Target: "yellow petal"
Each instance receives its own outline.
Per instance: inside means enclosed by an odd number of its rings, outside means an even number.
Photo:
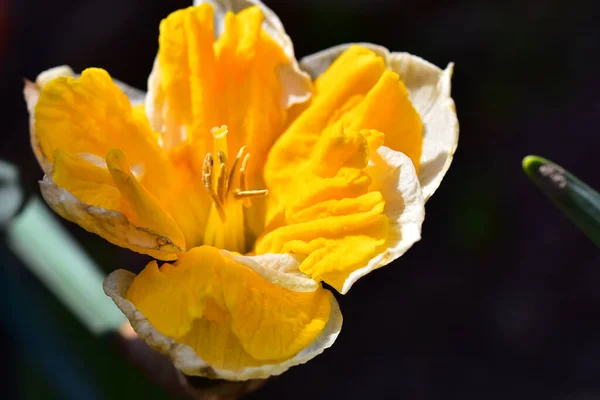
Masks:
[[[317,280],[323,280],[341,292],[347,279],[352,273],[368,264],[369,260],[383,251],[387,242],[389,221],[384,212],[385,200],[380,192],[370,190],[372,179],[366,171],[372,149],[377,149],[383,140],[381,132],[365,130],[359,131],[337,127],[325,131],[311,150],[308,158],[286,161],[294,169],[295,177],[283,181],[278,173],[283,168],[272,160],[286,160],[282,155],[271,152],[274,158],[269,160],[266,177],[270,190],[270,209],[273,213],[265,234],[257,240],[255,249],[257,254],[266,253],[296,253],[306,257],[299,267],[300,271]]]
[[[148,176],[154,181],[164,180],[164,176],[169,173],[161,163],[162,158],[156,138],[143,118],[135,117],[130,101],[112,80],[105,70],[91,68],[84,71],[79,79],[68,77],[59,77],[50,81],[41,89],[35,109],[35,131],[40,143],[41,150],[51,164],[53,160],[53,150],[58,149],[71,153],[90,153],[103,158],[115,144],[127,154],[132,164],[143,164]]]
[[[89,159],[105,168],[104,158],[113,147],[118,147],[127,157],[128,163],[120,167],[121,171],[139,172],[136,178],[126,184],[135,184],[138,194],[143,193],[143,198],[152,198],[152,208],[132,200],[132,193],[122,199],[120,207],[106,208],[123,214],[133,226],[151,231],[167,239],[168,243],[179,250],[202,243],[203,229],[198,227],[205,221],[209,205],[209,197],[201,185],[201,176],[195,173],[189,162],[189,148],[173,149],[168,154],[158,145],[159,137],[150,128],[143,109],[139,104],[134,106],[105,71],[97,69],[88,69],[77,79],[70,77],[59,77],[48,81],[41,89],[37,86],[27,85],[25,90],[34,112],[34,128],[31,137],[39,138],[41,161],[48,174],[52,167],[53,153],[45,154],[57,149]],[[69,191],[82,203],[103,208],[98,197],[103,196],[102,191],[95,191],[96,201],[78,197],[79,191],[59,177],[57,185]],[[86,169],[78,173],[78,186],[95,184],[92,173],[89,183],[84,183]],[[170,255],[157,257],[161,259],[174,259]],[[127,185],[120,188],[127,191]]]
[[[174,12],[160,23],[159,49],[157,63],[160,67],[159,93],[164,93],[164,99],[156,99],[164,101],[168,110],[155,110],[162,113],[162,118],[176,121],[186,129],[188,135],[192,135],[195,128],[207,135],[210,129],[217,124],[213,119],[216,108],[214,101],[216,97],[215,86],[216,63],[213,48],[213,9],[209,6],[183,8]],[[175,138],[167,137],[165,143],[168,147],[179,143]],[[159,129],[163,127],[154,127]]]
[[[31,143],[34,153],[44,172],[49,173],[52,167],[52,163],[44,154],[41,148],[35,127],[35,110],[39,97],[41,89],[54,79],[61,77],[67,77],[76,78],[78,77],[69,66],[64,65],[51,68],[39,74],[35,82],[25,81],[23,93],[26,101],[29,114],[30,135]],[[113,78],[113,81],[119,88],[129,99],[134,108],[134,113],[139,114],[133,118],[146,119],[143,110],[143,105],[145,93]],[[158,137],[154,135],[154,142]]]
[[[385,60],[372,50],[359,46],[350,46],[331,63],[315,82],[316,93],[311,103],[289,127],[272,149],[265,167],[265,179],[270,190],[267,231],[256,243],[256,252],[291,252],[306,256],[298,270],[317,280],[323,280],[342,293],[346,292],[359,277],[396,259],[419,239],[424,213],[422,197],[414,194],[414,188],[420,189],[415,173],[421,156],[422,144],[422,126],[419,116],[409,100],[408,92],[396,73],[386,70]],[[390,151],[395,155],[389,163],[379,155],[380,151]]]
[[[418,170],[422,149],[422,126],[420,118],[410,101],[405,86],[396,73],[386,70],[382,75],[377,83],[357,106],[342,117],[342,123],[347,123],[349,127],[356,129],[374,129],[385,133],[385,146],[405,154],[412,160]]]
[[[97,234],[116,245],[163,260],[173,260],[182,249],[165,236],[149,229],[132,224],[124,213],[120,211],[123,199],[117,188],[114,186],[109,172],[77,156],[58,151],[55,154],[55,163],[52,176],[48,173],[40,183],[41,192],[43,197],[50,207],[62,217],[79,225],[88,231]],[[54,176],[60,184],[53,181]]]
[[[54,165],[51,175],[46,175],[41,185],[43,195],[48,204],[63,217],[78,224],[89,231],[97,234],[117,245],[164,260],[173,260],[176,254],[185,249],[185,243],[177,225],[168,217],[152,197],[137,182],[133,175],[124,173],[122,168],[128,168],[122,158],[119,169],[112,154],[109,169],[99,166],[76,155],[57,150],[54,154]]]
[[[158,232],[162,235],[167,237],[176,245],[181,248],[185,248],[186,244],[183,234],[178,226],[168,213],[164,210],[158,201],[140,184],[132,173],[125,157],[121,150],[117,149],[112,149],[107,153],[106,161],[108,169],[115,185],[123,197],[123,204],[124,212],[132,223],[151,231]]]
[[[177,360],[172,348],[185,346],[192,349],[196,357],[193,362],[177,365],[187,373],[208,375],[230,379],[247,379],[281,373],[291,366],[308,360],[330,345],[339,331],[342,322],[335,301],[328,291],[321,288],[308,292],[296,292],[266,280],[252,269],[214,248],[203,246],[183,254],[175,265],[165,264],[159,269],[156,262],[151,262],[126,290],[126,301],[124,290],[115,293],[115,281],[108,277],[104,287],[111,286],[107,292],[138,328],[142,339],[149,326],[139,327],[138,321],[145,318],[154,332],[172,338],[173,343],[148,343]],[[132,312],[131,306],[138,312]]]
[[[321,76],[315,81],[316,93],[310,105],[290,126],[274,146],[265,168],[265,178],[270,185],[282,185],[296,174],[295,161],[308,158],[310,153],[323,132],[341,126],[357,130],[372,129],[385,133],[384,145],[407,154],[418,168],[422,144],[422,126],[418,115],[410,103],[406,89],[397,74],[385,70],[385,60],[369,49],[358,46],[351,46],[337,58]]]
[[[67,191],[83,203],[93,206],[108,210],[117,211],[121,211],[121,195],[119,191],[115,186],[111,176],[107,169],[85,160],[79,156],[59,150],[55,150],[53,154],[54,164],[51,175],[54,183]]]
[[[212,151],[213,141],[209,130],[216,126],[228,125],[228,154],[236,154],[243,145],[252,157],[247,172],[249,187],[264,187],[262,176],[262,160],[283,129],[288,107],[300,98],[300,91],[309,94],[309,86],[298,83],[306,80],[306,76],[294,69],[295,61],[289,54],[290,46],[283,46],[264,30],[262,26],[272,26],[272,19],[265,25],[260,7],[246,7],[235,14],[231,12],[221,13],[217,17],[219,38],[214,41],[213,10],[210,4],[203,3],[197,7],[192,7],[172,13],[161,24],[158,55],[149,80],[149,92],[146,105],[148,117],[154,129],[161,131],[165,148],[172,148],[188,141],[192,166],[195,174],[201,174],[205,154]],[[245,216],[249,238],[256,237],[264,225],[264,200],[257,199]],[[286,102],[282,100],[289,82],[297,86],[287,96]]]
[[[360,43],[361,47],[368,48],[384,60],[388,69],[398,74],[405,85],[411,102],[419,114],[423,124],[423,149],[420,157],[419,178],[425,199],[429,198],[439,186],[452,161],[453,155],[457,148],[459,127],[455,106],[451,94],[451,79],[453,68],[452,62],[443,70],[421,58],[407,53],[399,52],[390,53],[386,48],[368,43]],[[301,67],[316,79],[339,58],[352,47],[351,43],[334,47],[306,57],[301,60]],[[401,149],[390,145],[395,150]]]
[[[249,7],[236,14],[230,12],[224,15],[224,31],[218,39],[214,42],[213,9],[211,5],[204,3],[197,7],[192,7],[174,12],[161,23],[160,45],[157,60],[150,81],[149,117],[157,130],[167,131],[165,143],[176,145],[181,141],[181,127],[198,157],[191,161],[200,172],[204,155],[212,149],[211,127],[227,125],[230,133],[228,138],[229,154],[236,154],[241,146],[246,145],[248,152],[258,159],[264,158],[268,149],[281,131],[286,112],[280,101],[282,87],[277,74],[278,69],[289,62],[281,47],[261,28],[263,16],[259,8]],[[260,164],[250,165],[250,185],[254,184]]]
[[[284,108],[288,109],[294,105],[306,102],[310,97],[312,93],[312,86],[310,76],[301,70],[295,57],[293,44],[291,39],[286,33],[282,23],[275,13],[260,0],[195,0],[193,4],[197,6],[205,3],[210,4],[214,9],[215,16],[214,20],[218,22],[215,27],[215,37],[221,36],[225,28],[224,23],[225,17],[228,12],[238,13],[243,10],[256,5],[261,11],[264,17],[262,25],[262,29],[281,47],[287,58],[287,63],[283,65],[276,71],[280,80],[283,84],[283,90],[281,98],[281,103]]]

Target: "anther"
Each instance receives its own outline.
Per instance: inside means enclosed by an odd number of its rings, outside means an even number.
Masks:
[[[213,159],[211,153],[207,153],[204,161],[202,170],[203,180],[204,185],[206,189],[211,196],[216,207],[220,217],[223,222],[227,219],[223,208],[223,204],[217,194],[213,188],[212,181]]]
[[[233,163],[229,177],[227,187],[227,192],[233,188],[234,186],[238,170],[237,166],[240,163],[246,149],[246,146],[242,146],[238,152],[238,153]]]
[[[247,169],[249,161],[250,155],[250,153],[248,153],[244,156],[240,169],[240,191],[243,192],[247,191]],[[243,203],[245,207],[249,207],[251,206],[251,202],[249,198],[244,198]]]
[[[264,197],[264,196],[268,195],[268,189],[262,189],[260,190],[248,190],[244,191],[238,190],[234,193],[235,198],[238,199],[248,199],[260,197]]]
[[[219,168],[217,180],[217,193],[220,200],[224,204],[226,200],[228,179],[227,160],[226,155],[222,152],[218,152]]]

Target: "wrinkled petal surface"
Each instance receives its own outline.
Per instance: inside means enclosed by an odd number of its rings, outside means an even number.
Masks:
[[[390,53],[386,48],[368,43],[360,43],[361,47],[366,48],[378,55],[388,69],[399,75],[407,90],[411,102],[419,114],[423,125],[423,147],[419,162],[418,174],[425,200],[429,199],[439,186],[452,161],[453,156],[457,148],[459,128],[454,102],[451,96],[451,80],[453,69],[451,62],[445,70],[441,69],[421,58],[407,53],[397,52]],[[345,43],[303,58],[300,63],[301,67],[315,79],[319,77],[348,49],[355,45]],[[406,152],[400,148],[389,145],[394,150]]]
[[[406,89],[395,73],[386,70],[384,61],[369,49],[353,46],[338,58],[315,82],[316,93],[311,103],[290,126],[271,150],[265,169],[265,179],[270,191],[267,230],[256,242],[256,253],[291,253],[305,256],[298,270],[318,281],[325,281],[343,294],[361,276],[396,259],[420,238],[420,230],[424,215],[424,207],[414,164],[419,162],[422,139],[420,119],[408,98]],[[389,163],[380,157],[380,151],[391,151],[398,156]],[[388,148],[388,144],[404,149],[407,154]]]
[[[157,65],[150,80],[147,113],[140,106],[140,93],[113,79],[104,70],[92,68],[77,76],[69,67],[59,67],[40,74],[35,84],[29,82],[24,90],[31,116],[32,145],[45,172],[50,175],[59,171],[53,166],[56,149],[102,168],[104,177],[111,176],[111,183],[99,182],[93,173],[88,182],[82,172],[93,170],[86,165],[75,184],[52,176],[46,180],[64,189],[86,194],[86,198],[75,197],[80,203],[120,215],[135,228],[154,232],[182,251],[204,243],[205,227],[212,201],[202,182],[202,164],[206,153],[213,150],[211,127],[229,124],[229,156],[233,157],[244,144],[254,161],[247,164],[246,176],[250,187],[263,187],[260,161],[283,129],[287,105],[280,99],[286,85],[279,70],[286,65],[296,68],[295,77],[309,85],[303,85],[305,97],[310,95],[310,81],[305,73],[299,73],[296,61],[288,58],[291,47],[282,48],[263,28],[274,26],[271,19],[265,24],[260,7],[243,8],[238,14],[214,12],[210,4],[174,12],[162,22]],[[245,215],[250,241],[264,225],[264,201],[259,198]],[[106,160],[113,148],[117,148],[125,161],[117,168]],[[112,235],[86,222],[87,228],[107,238]],[[159,124],[159,133],[152,130],[157,118],[168,122],[168,127]],[[129,238],[108,239],[115,243],[126,243],[136,240]],[[220,27],[217,40],[213,26],[213,18]],[[159,259],[173,259],[174,254],[164,254]],[[61,199],[51,199],[51,204],[58,204]],[[68,219],[79,223],[74,214]]]
[[[171,357],[177,367],[188,374],[239,380],[265,377],[283,372],[290,366],[305,362],[332,344],[341,328],[341,315],[334,298],[329,292],[319,287],[314,290],[297,292],[266,279],[249,266],[261,259],[242,263],[215,248],[203,246],[184,254],[176,264],[165,264],[159,268],[155,261],[150,263],[142,273],[131,282],[131,274],[118,270],[105,280],[105,290],[130,319],[134,328],[152,346]],[[284,283],[296,281],[297,277],[284,278],[283,273],[280,277]],[[128,281],[123,288],[123,275]]]

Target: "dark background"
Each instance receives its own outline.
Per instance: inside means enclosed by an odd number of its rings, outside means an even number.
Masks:
[[[270,381],[250,399],[347,398],[466,399],[600,399],[600,251],[533,186],[521,171],[521,159],[528,154],[540,154],[562,165],[595,188],[600,188],[598,160],[600,153],[600,87],[598,54],[600,5],[575,1],[394,1],[274,0],[266,2],[280,17],[293,40],[298,58],[339,43],[365,41],[416,54],[442,67],[455,61],[453,92],[461,128],[458,151],[443,184],[428,203],[422,238],[402,259],[358,282],[347,296],[338,296],[344,316],[344,327],[335,345],[317,358]],[[42,175],[28,144],[27,111],[21,95],[23,77],[34,79],[39,72],[56,65],[70,64],[76,72],[93,65],[107,69],[114,77],[143,89],[157,49],[158,24],[170,11],[190,5],[185,1],[113,0],[79,1],[0,0],[0,86],[2,134],[0,157],[18,165],[28,192],[38,194],[37,181]],[[103,350],[107,340],[90,335],[3,246],[1,283],[3,364],[10,371],[3,390],[11,398],[37,399],[142,398],[136,387],[149,385],[141,375],[130,375]],[[138,271],[148,259],[113,246],[73,225],[64,223],[107,272],[122,267]]]

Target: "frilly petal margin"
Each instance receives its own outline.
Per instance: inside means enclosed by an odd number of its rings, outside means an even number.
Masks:
[[[117,246],[124,247],[143,254],[147,254],[158,259],[168,261],[175,260],[183,250],[175,244],[168,238],[148,229],[136,226],[129,222],[126,216],[119,212],[105,209],[83,203],[66,190],[56,185],[50,175],[46,174],[40,184],[41,193],[44,199],[53,210],[62,217],[81,226],[88,231],[99,235]]]
[[[283,83],[282,104],[285,109],[289,109],[292,105],[303,103],[309,99],[312,93],[312,83],[309,75],[300,68],[295,56],[292,40],[286,33],[282,23],[275,13],[260,0],[194,0],[194,5],[197,6],[203,3],[207,3],[212,5],[214,9],[214,18],[215,38],[221,35],[224,30],[224,16],[228,11],[232,11],[236,13],[246,8],[253,6],[258,6],[261,10],[264,17],[263,28],[279,45],[282,48],[290,63],[279,71],[280,79]]]
[[[137,275],[125,270],[115,270],[105,280],[103,286],[105,293],[110,297],[129,320],[133,328],[140,338],[152,348],[167,356],[177,368],[187,375],[208,377],[214,379],[223,379],[237,381],[253,379],[261,379],[281,374],[291,367],[308,361],[321,353],[333,344],[340,332],[342,323],[342,316],[337,303],[332,293],[327,291],[330,300],[331,308],[330,318],[320,335],[310,346],[305,348],[294,357],[279,364],[272,364],[246,368],[239,372],[216,368],[210,365],[200,358],[190,346],[180,343],[156,330],[141,312],[137,310],[134,304],[125,298],[128,290]]]
[[[340,294],[346,294],[357,280],[374,270],[384,266],[399,258],[415,243],[421,239],[421,229],[425,214],[424,199],[412,160],[404,154],[393,150],[382,145],[370,158],[366,171],[372,179],[371,190],[380,191],[386,203],[383,213],[389,218],[389,235],[386,245],[386,249],[371,259],[366,266],[352,272],[346,279]]]
[[[407,89],[412,103],[420,115],[423,125],[423,150],[420,161],[419,178],[425,201],[429,199],[439,186],[451,163],[458,144],[459,126],[454,102],[451,96],[451,79],[454,64],[450,63],[444,71],[421,58],[407,53],[399,52],[390,52],[384,47],[368,43],[356,43],[373,51],[384,59],[388,68],[399,74]],[[343,44],[316,53],[303,58],[300,62],[300,67],[311,75],[313,79],[322,74],[337,57],[353,44]]]
[[[298,292],[311,292],[316,290],[321,285],[309,276],[299,271],[299,267],[303,258],[298,255],[288,254],[277,254],[269,253],[253,256],[237,256],[225,250],[221,250],[222,254],[227,255],[232,258],[237,262],[246,266],[253,270],[264,279],[287,289]]]

